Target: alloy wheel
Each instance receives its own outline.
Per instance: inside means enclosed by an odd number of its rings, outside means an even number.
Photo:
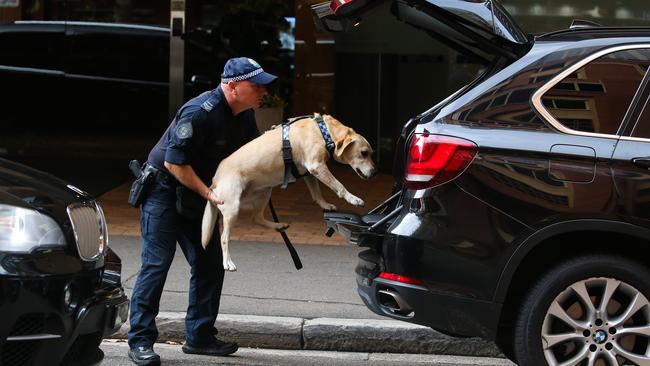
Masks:
[[[541,339],[545,359],[549,365],[602,366],[625,365],[650,365],[650,302],[641,292],[631,285],[613,278],[595,277],[573,283],[553,300],[547,310],[543,321]]]

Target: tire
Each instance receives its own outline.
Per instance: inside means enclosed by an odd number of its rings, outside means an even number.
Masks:
[[[558,365],[562,364],[610,366],[623,364],[650,365],[650,274],[649,269],[639,263],[622,257],[599,254],[594,254],[565,261],[546,272],[527,294],[515,323],[514,336],[514,352],[519,365]]]

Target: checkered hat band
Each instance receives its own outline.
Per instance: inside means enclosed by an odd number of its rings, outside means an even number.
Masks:
[[[222,78],[222,83],[226,83],[232,81],[239,81],[246,80],[263,72],[265,71],[261,68],[260,68],[251,72],[241,75],[233,77],[227,78]]]

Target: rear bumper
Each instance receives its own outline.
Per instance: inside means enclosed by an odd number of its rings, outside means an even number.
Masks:
[[[406,193],[397,207],[385,215],[363,216],[346,213],[325,213],[325,221],[330,229],[343,235],[349,243],[371,248],[359,254],[359,263],[356,269],[359,294],[367,306],[377,314],[428,326],[446,333],[463,336],[477,336],[493,340],[498,329],[502,305],[495,297],[504,266],[511,256],[513,240],[527,233],[525,226],[454,185],[450,184],[414,198],[415,192]],[[378,278],[381,271],[422,281],[422,286]]]
[[[37,278],[13,277],[0,277],[0,313],[12,315],[0,317],[0,365],[59,365],[92,364],[101,360],[101,354],[97,350],[97,346],[105,336],[115,333],[127,319],[129,302],[121,285],[112,284],[102,280],[102,273],[99,269],[88,272],[62,276],[49,276]],[[65,306],[63,298],[65,286],[71,286],[76,289],[75,301],[77,306],[69,308]]]
[[[421,286],[392,281],[377,277],[383,265],[382,259],[373,249],[359,253],[359,263],[356,269],[357,277],[358,294],[369,309],[380,315],[430,327],[444,333],[459,336],[476,336],[493,340],[497,331],[498,321],[501,310],[501,305],[492,302],[466,298],[461,296],[439,293],[426,286]],[[393,307],[387,306],[386,296],[380,292],[397,294],[412,310],[407,314],[395,312]]]

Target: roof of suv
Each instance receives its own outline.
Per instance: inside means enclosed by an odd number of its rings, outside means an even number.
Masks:
[[[572,41],[599,38],[633,37],[650,37],[650,27],[585,27],[581,28],[560,30],[540,35],[536,37],[536,40],[551,41]]]

